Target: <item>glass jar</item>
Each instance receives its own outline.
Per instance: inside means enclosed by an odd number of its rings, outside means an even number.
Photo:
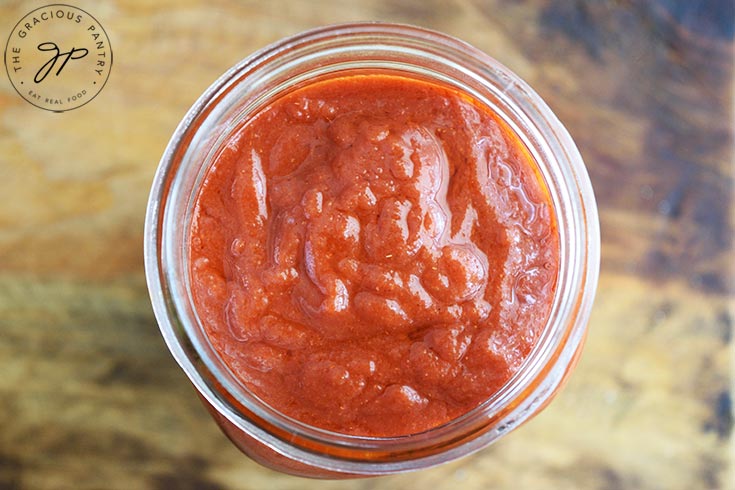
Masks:
[[[380,23],[357,23],[320,28],[279,41],[237,64],[206,90],[182,120],[167,146],[154,181],[146,214],[145,243],[146,274],[154,311],[167,345],[223,431],[245,453],[266,466],[292,474],[324,478],[339,478],[380,475],[425,468],[461,457],[485,447],[536,414],[555,395],[577,361],[584,339],[599,270],[599,233],[596,203],[582,159],[568,133],[541,98],[526,84],[498,62],[473,47],[443,34],[411,26]],[[468,94],[494,111],[517,133],[535,159],[551,195],[560,236],[560,268],[550,317],[534,349],[514,376],[501,389],[475,409],[439,427],[417,434],[399,437],[361,437],[330,432],[290,419],[259,400],[232,374],[210,344],[195,311],[189,285],[188,236],[195,196],[214,155],[241,123],[275,98],[305,84],[352,72],[390,73],[437,82]]]

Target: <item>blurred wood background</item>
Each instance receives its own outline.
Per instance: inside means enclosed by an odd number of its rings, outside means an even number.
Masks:
[[[0,75],[0,489],[388,489],[392,488],[473,489],[735,489],[732,403],[734,256],[733,75],[735,12],[732,0],[510,1],[451,0],[301,1],[168,0],[155,2],[73,0],[99,20],[111,38],[115,61],[108,84],[96,99],[80,109],[57,115],[35,108],[17,96],[5,74]],[[586,351],[567,388],[545,412],[499,443],[464,460],[413,474],[358,481],[318,482],[281,475],[258,466],[240,454],[216,428],[164,346],[149,304],[142,263],[143,220],[148,191],[157,163],[174,128],[197,96],[229,66],[276,39],[322,24],[370,19],[419,24],[463,38],[501,61],[533,85],[571,131],[588,165],[599,203],[602,229],[602,273]],[[47,1],[6,1],[0,4],[0,36],[6,36],[23,15]]]

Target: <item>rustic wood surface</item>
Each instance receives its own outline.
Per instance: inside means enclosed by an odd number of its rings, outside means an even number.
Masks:
[[[0,489],[381,489],[385,488],[478,489],[735,489],[732,403],[734,255],[733,73],[735,13],[732,0],[582,1],[379,0],[375,1],[109,1],[73,0],[99,20],[110,36],[115,56],[110,81],[95,101],[77,110],[57,115],[33,107],[16,94],[4,73],[0,78]],[[438,29],[465,39],[503,62],[535,87],[570,130],[586,160],[598,198],[602,229],[602,273],[586,351],[567,388],[545,412],[494,446],[460,461],[414,474],[357,481],[321,482],[281,475],[258,466],[240,454],[216,428],[162,342],[147,298],[142,261],[142,228],[147,195],[158,160],[176,124],[199,94],[229,66],[267,43],[319,24],[366,19],[406,22]],[[0,36],[5,36],[24,14],[48,1],[12,1],[0,3]]]

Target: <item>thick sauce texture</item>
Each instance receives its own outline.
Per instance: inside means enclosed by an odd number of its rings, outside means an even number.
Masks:
[[[190,234],[191,284],[197,312],[212,343],[228,366],[255,394],[277,410],[303,422],[342,433],[373,436],[397,436],[429,429],[466,413],[496,392],[517,370],[538,339],[548,319],[559,265],[559,240],[550,197],[533,160],[520,140],[489,108],[449,88],[408,78],[375,74],[351,76],[310,84],[274,101],[245,122],[218,153],[198,192]]]

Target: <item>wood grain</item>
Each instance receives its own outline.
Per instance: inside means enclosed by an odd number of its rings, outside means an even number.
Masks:
[[[108,31],[115,57],[109,84],[91,104],[64,114],[47,113],[29,105],[16,94],[5,75],[0,78],[0,473],[1,489],[246,489],[375,488],[724,489],[735,488],[732,403],[734,256],[733,72],[735,16],[732,1],[499,1],[462,0],[294,1],[84,1],[73,2],[93,14]],[[177,123],[199,94],[229,66],[270,42],[316,25],[367,19],[414,23],[456,35],[483,49],[526,79],[549,103],[577,141],[590,172],[600,208],[602,231],[602,275],[585,355],[566,389],[546,411],[500,443],[460,461],[414,474],[360,481],[318,482],[276,474],[246,459],[220,434],[162,343],[148,300],[142,266],[142,226],[148,191],[158,160]],[[10,2],[0,4],[0,35],[7,34],[18,19],[44,2]]]

